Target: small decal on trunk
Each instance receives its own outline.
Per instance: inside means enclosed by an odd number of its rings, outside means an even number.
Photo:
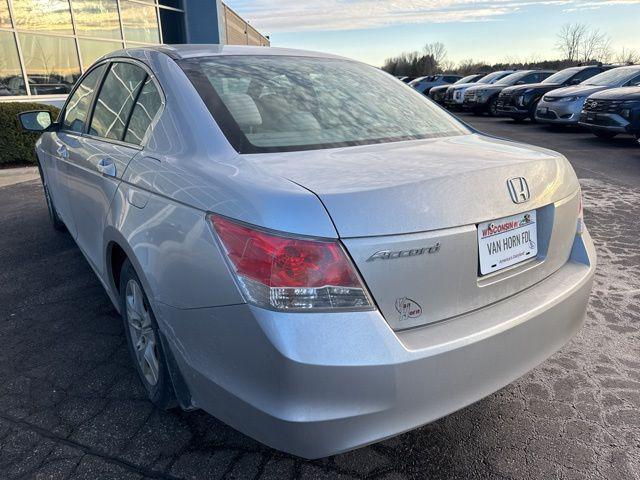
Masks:
[[[401,298],[398,298],[395,303],[395,307],[400,316],[399,318],[400,322],[405,320],[419,317],[422,313],[422,309],[420,305],[412,299],[405,297]]]

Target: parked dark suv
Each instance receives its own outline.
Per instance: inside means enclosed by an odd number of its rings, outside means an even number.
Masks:
[[[579,123],[588,128],[598,137],[607,139],[612,138],[621,133],[628,133],[634,135],[640,141],[640,86],[610,89],[596,93],[587,98],[581,114]]]
[[[491,116],[498,116],[498,101],[499,95],[505,88],[516,85],[530,84],[542,81],[554,73],[554,71],[530,70],[520,70],[491,85],[479,85],[471,87],[466,90],[464,99],[463,108],[470,110],[475,114],[487,113]]]
[[[606,70],[612,68],[612,66],[595,65],[590,66],[572,67],[560,71],[552,75],[540,83],[521,85],[505,88],[500,94],[498,101],[498,113],[502,116],[510,117],[516,121],[522,121],[528,118],[535,122],[535,114],[536,108],[543,95],[555,89],[567,86],[576,85]]]

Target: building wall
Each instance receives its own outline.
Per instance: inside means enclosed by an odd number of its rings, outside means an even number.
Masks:
[[[270,46],[270,40],[262,35],[253,27],[229,7],[225,4],[222,4],[223,11],[221,12],[225,33],[224,43],[232,45]]]
[[[0,96],[29,94],[34,95],[66,94],[84,70],[98,58],[113,50],[139,45],[159,44],[163,42],[162,20],[169,24],[182,23],[183,12],[174,0],[0,0]],[[174,35],[175,28],[167,28],[168,36]]]
[[[269,45],[269,41],[219,0],[0,0],[0,97],[30,95],[54,95],[67,94],[81,74],[98,58],[109,52],[123,48],[164,43],[222,43],[248,45]]]

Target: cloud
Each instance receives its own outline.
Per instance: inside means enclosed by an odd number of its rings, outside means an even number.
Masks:
[[[640,0],[447,0],[317,0],[313,1],[293,0],[235,0],[232,7],[260,30],[266,33],[362,29],[406,24],[460,22],[472,22],[498,20],[502,16],[520,11],[532,6],[549,5],[564,6],[566,11],[600,8],[626,4],[640,4]]]

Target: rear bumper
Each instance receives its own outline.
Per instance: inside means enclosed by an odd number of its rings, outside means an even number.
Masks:
[[[157,307],[160,325],[167,338],[196,405],[250,436],[275,448],[308,458],[322,457],[342,452],[384,439],[433,421],[468,405],[496,391],[532,369],[564,345],[582,326],[595,270],[595,250],[586,231],[582,237],[576,237],[571,258],[562,268],[542,282],[512,297],[482,309],[450,320],[402,332],[393,332],[378,312],[319,314],[283,314],[241,305],[203,309],[181,310],[161,305]]]

